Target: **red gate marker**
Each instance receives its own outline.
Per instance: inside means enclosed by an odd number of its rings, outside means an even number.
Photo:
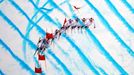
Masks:
[[[38,60],[45,60],[45,55],[42,55],[38,54]]]
[[[64,27],[66,22],[67,22],[66,17],[63,24]]]
[[[46,37],[49,41],[49,39],[53,39],[54,37],[55,36],[51,33],[46,33]]]
[[[42,73],[42,68],[40,67],[41,68],[36,68],[35,66],[35,73]]]

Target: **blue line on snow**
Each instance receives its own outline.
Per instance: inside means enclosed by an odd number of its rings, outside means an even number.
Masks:
[[[34,75],[34,72],[26,63],[13,53],[11,49],[0,39],[0,44],[6,48],[6,49],[11,55],[20,65],[23,69],[25,69],[31,73],[31,75]]]
[[[122,3],[133,13],[134,13],[134,8],[129,4],[127,0],[121,0]]]
[[[79,47],[66,35],[67,36],[63,35],[62,35],[70,44],[71,45],[73,46],[81,58],[88,67],[90,70],[91,68],[91,70],[94,74],[99,75],[99,73],[94,67],[85,55],[84,55]]]
[[[0,75],[5,75],[3,71],[1,69],[0,71]]]
[[[36,45],[30,40],[24,37],[24,36],[20,31],[8,18],[0,11],[0,15],[2,16],[4,20],[8,22],[10,26],[11,24],[12,28],[13,26],[16,31],[17,29],[17,31],[21,37],[27,41],[31,46],[33,49],[34,47],[34,51],[36,49]],[[63,67],[62,65],[63,69],[67,70],[66,69],[65,67],[64,69],[64,65]],[[57,57],[57,59],[58,59],[58,58]],[[65,71],[65,72],[66,72],[66,71]]]
[[[67,57],[68,57],[68,58],[72,64],[73,62],[74,64],[78,70],[80,70],[84,75],[85,73],[83,71],[77,64],[74,60],[71,60],[71,58],[67,52],[65,52],[63,48],[60,48],[62,47],[57,44],[59,43],[54,42],[54,43],[59,49],[60,50],[61,50],[63,54]]]
[[[126,48],[127,51],[133,58],[134,54],[134,53],[132,49],[122,40],[119,36],[112,28],[106,20],[100,13],[90,2],[86,0],[86,1],[91,8],[93,8],[93,9],[97,15],[98,17],[106,28],[110,31],[111,34],[115,36],[115,37],[121,45],[125,48]]]
[[[50,54],[57,62],[58,63],[61,65],[66,74],[67,75],[72,75],[72,74],[68,69],[58,57],[50,50],[48,50],[48,54]]]
[[[29,42],[30,44],[29,44],[31,48],[32,48],[36,49],[36,45],[31,44],[34,43],[33,42],[26,38],[25,37],[22,33],[16,26],[13,22],[10,22],[12,21],[8,19],[8,17],[3,14],[4,13],[0,11],[0,14],[5,21],[18,32],[21,37],[22,38]]]
[[[43,32],[43,29],[40,27],[30,19],[26,13],[13,1],[11,0],[8,1],[19,11],[26,17],[28,21],[32,23],[32,24],[37,26],[37,28],[40,28],[40,31]],[[45,34],[45,33],[44,32],[44,34]]]
[[[29,0],[32,5],[38,10],[42,13],[47,20],[55,25],[56,25],[56,22],[48,15],[43,11],[36,6],[36,4],[33,4],[35,3],[31,0]]]
[[[127,75],[127,72],[115,61],[112,57],[101,44],[99,41],[93,34],[90,30],[87,30],[87,31],[91,38],[99,49],[102,54],[105,55],[106,58],[110,61],[111,61],[112,64],[119,70],[121,74],[126,74]]]
[[[41,28],[35,23],[31,20],[30,19],[26,13],[13,1],[11,0],[8,1],[18,10],[25,16],[28,21],[34,25],[38,26],[36,27],[41,29],[40,30],[39,32],[43,32],[43,29]],[[23,48],[24,55],[27,55],[25,54],[26,50],[25,52],[25,47],[23,47],[24,49]],[[25,42],[24,44],[26,44]],[[45,34],[45,33],[44,32],[44,34]],[[25,56],[24,56],[24,57],[25,57]]]
[[[27,60],[26,51],[27,47],[26,46],[27,42],[24,40],[23,39],[22,45],[23,55],[25,59],[26,60]],[[26,32],[29,27],[30,27],[31,23],[29,21],[26,29]],[[36,5],[38,5],[40,1],[41,0],[37,0],[36,3]],[[29,37],[29,35],[26,36],[25,34],[25,37]],[[33,10],[36,11],[36,10],[37,9]]]
[[[88,59],[81,51],[79,47],[75,44],[73,42],[69,37],[63,36],[65,39],[66,37],[66,39],[75,49],[81,58],[88,67],[89,68],[90,68],[93,73],[97,75],[101,75],[99,73],[94,67]]]
[[[101,68],[102,67],[97,67],[101,72],[103,75],[109,75],[105,72],[106,71]]]
[[[54,64],[46,54],[45,56],[48,62],[50,62],[55,69],[59,71],[57,72],[61,72],[62,71],[55,63]]]
[[[127,28],[132,32],[134,33],[134,29],[125,19],[114,6],[110,1],[111,0],[105,0],[105,1],[109,7],[113,12],[120,20],[121,21],[122,21]]]
[[[66,12],[63,12],[65,11],[61,9],[53,0],[49,0],[50,5],[56,8],[66,16],[67,16]]]

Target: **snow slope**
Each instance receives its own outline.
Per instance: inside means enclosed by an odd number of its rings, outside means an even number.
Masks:
[[[46,31],[53,33],[55,29],[59,29],[63,23],[65,17],[69,19],[69,18],[73,18],[77,17],[81,18],[85,17],[88,18],[93,17],[95,20],[96,26],[95,30],[92,26],[88,29],[81,32],[76,30],[71,33],[69,30],[66,35],[63,35],[59,40],[55,40],[54,44],[50,46],[50,48],[45,52],[46,56],[46,62],[47,68],[45,68],[45,62],[43,61],[40,62],[43,69],[43,74],[48,75],[106,75],[134,75],[134,70],[133,72],[134,64],[134,24],[133,18],[134,16],[134,0],[0,0],[0,75],[34,75],[35,62],[33,54],[36,48],[36,44],[39,38],[40,37],[44,37]],[[72,7],[75,6],[82,7],[77,11]]]

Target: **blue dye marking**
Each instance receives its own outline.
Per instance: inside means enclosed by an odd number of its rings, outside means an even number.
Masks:
[[[106,71],[101,68],[102,67],[97,67],[101,72],[103,75],[109,75],[105,72]]]
[[[0,71],[0,75],[5,75],[1,69]]]
[[[72,75],[72,74],[66,66],[66,65],[63,64],[63,63],[52,51],[48,50],[48,54],[50,54],[57,62],[58,63],[61,65],[66,74],[67,75]]]
[[[63,37],[65,37],[68,42],[73,46],[81,58],[88,67],[89,68],[90,68],[93,73],[97,75],[99,75],[99,73],[94,67],[88,59],[81,51],[79,47],[75,44],[73,42],[69,37],[63,35]]]
[[[133,13],[134,13],[134,8],[129,4],[127,0],[121,0],[122,3]]]
[[[128,53],[133,57],[134,55],[134,53],[132,49],[122,40],[119,36],[112,28],[106,20],[100,13],[90,2],[86,0],[86,1],[90,7],[92,7],[95,12],[96,13],[98,17],[106,28],[110,31],[113,36],[114,34],[114,36],[124,48],[126,48]]]
[[[56,8],[60,11],[66,16],[67,16],[66,12],[63,11],[53,0],[49,0],[50,5]]]
[[[87,30],[87,31],[91,38],[99,49],[102,54],[116,67],[119,71],[122,75],[123,74],[127,75],[128,73],[115,61],[112,57],[101,44],[99,41],[93,34],[90,30]]]
[[[31,75],[34,75],[34,72],[26,63],[13,53],[11,49],[0,39],[0,43],[5,49],[6,47],[6,49],[11,55],[20,65],[23,69],[25,69],[30,72]]]
[[[56,69],[54,70],[58,70],[58,72],[59,72],[63,71],[56,65],[51,61],[47,55],[45,55],[46,58],[49,63],[50,61],[51,65]]]
[[[134,29],[125,19],[114,6],[110,1],[111,0],[105,0],[105,1],[109,7],[113,12],[120,20],[121,21],[122,21],[127,28],[132,32],[134,33]]]
[[[12,25],[12,27],[14,27],[16,31],[17,30],[18,33],[19,33],[23,39],[25,39],[28,42],[28,44],[32,45],[32,48],[34,48],[34,51],[36,49],[36,45],[32,41],[24,37],[24,35],[20,31],[7,17],[0,11],[0,14],[4,18],[5,21],[7,21],[9,23],[9,25]],[[62,66],[64,66],[63,63]],[[64,67],[63,67],[64,68]]]
[[[5,0],[0,0],[0,4],[1,3]]]
[[[0,17],[1,15],[3,19],[12,27],[16,30],[21,37],[22,39],[26,40],[29,44],[31,48],[36,49],[36,45],[30,40],[25,37],[19,29],[20,28],[17,28],[15,24],[10,20],[9,20],[7,16],[3,14],[4,13],[0,11]]]
[[[29,0],[34,7],[42,13],[47,20],[55,25],[56,25],[56,22],[48,15],[43,11],[37,7],[35,3],[31,0]]]

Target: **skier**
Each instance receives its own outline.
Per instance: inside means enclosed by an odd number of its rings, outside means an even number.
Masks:
[[[60,29],[60,36],[61,34],[61,33],[65,33],[66,35],[67,26],[67,22],[66,17],[63,24],[63,25]]]
[[[77,18],[73,20],[71,27],[71,33],[72,31],[72,30],[76,28],[78,24],[79,18]]]
[[[60,31],[61,30],[56,29],[54,34],[54,38],[55,38],[59,39],[61,34]]]
[[[65,27],[66,31],[70,28],[71,28],[72,24],[73,26],[73,21],[74,20],[70,19],[66,22],[66,27],[65,25],[66,29]]]
[[[88,19],[85,23],[86,26],[88,27],[93,24],[94,26],[94,28],[96,28],[95,23],[93,18],[92,17]]]
[[[70,18],[67,22],[67,25],[65,26],[71,26],[73,24],[73,20],[71,19]]]
[[[83,17],[82,21],[85,25],[86,19],[87,18],[84,18]]]
[[[37,44],[37,48],[34,54],[35,56],[36,52],[41,53],[45,51],[45,49],[49,46],[47,44],[49,43],[45,40],[47,39],[42,38],[44,39],[39,38],[39,40]]]

